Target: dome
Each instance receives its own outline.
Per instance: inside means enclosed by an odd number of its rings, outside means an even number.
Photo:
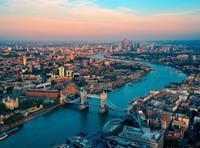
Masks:
[[[114,119],[109,121],[103,126],[102,133],[103,136],[108,136],[112,135],[117,134],[121,131],[123,124],[124,121],[121,119]]]

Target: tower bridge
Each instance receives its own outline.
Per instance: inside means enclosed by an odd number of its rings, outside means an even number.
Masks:
[[[74,104],[79,105],[81,110],[87,109],[90,105],[91,106],[99,107],[99,112],[102,113],[106,112],[109,108],[110,109],[121,112],[127,112],[127,109],[122,109],[118,107],[108,100],[107,99],[107,93],[104,91],[98,95],[96,94],[88,94],[86,90],[83,88],[81,88],[80,93],[80,97],[74,100],[70,100],[68,99],[63,96],[61,97],[64,102],[70,104]],[[100,104],[89,103],[88,100],[88,98],[99,99],[100,99]]]
[[[80,95],[80,104],[81,102],[80,108],[81,110],[85,109],[89,107],[88,104],[88,98],[91,98],[100,99],[100,103],[99,112],[102,113],[103,113],[107,111],[106,105],[107,95],[107,94],[104,90],[101,94],[100,92],[100,95],[92,94],[88,94],[86,90],[83,88],[81,88]]]

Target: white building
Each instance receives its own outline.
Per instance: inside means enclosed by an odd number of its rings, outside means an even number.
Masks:
[[[144,131],[138,128],[133,127],[129,126],[124,126],[122,131],[118,136],[122,138],[128,139],[130,141],[141,143],[142,143],[148,147],[151,146],[149,147],[156,148],[162,148],[164,144],[164,133],[161,131]]]

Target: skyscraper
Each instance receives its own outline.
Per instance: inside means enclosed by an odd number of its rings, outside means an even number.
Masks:
[[[26,66],[27,64],[27,57],[25,56],[23,56],[23,65]]]
[[[132,41],[125,38],[125,39],[120,42],[118,46],[120,50],[125,51],[131,51],[133,47]]]

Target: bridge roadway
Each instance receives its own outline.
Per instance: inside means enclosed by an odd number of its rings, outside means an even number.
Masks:
[[[127,109],[123,109],[118,107],[111,102],[107,100],[106,104],[108,109],[110,109],[121,112],[127,112]],[[80,101],[80,97],[74,100],[64,99],[65,103],[77,105],[81,105]],[[91,103],[87,103],[89,104],[85,104],[89,106],[100,107],[100,105],[95,104]],[[88,97],[92,98],[96,97],[94,98],[99,98],[99,96],[97,95],[87,95]]]
[[[101,97],[99,95],[91,94],[86,94],[88,95],[84,95],[88,98],[94,98],[99,99]]]

